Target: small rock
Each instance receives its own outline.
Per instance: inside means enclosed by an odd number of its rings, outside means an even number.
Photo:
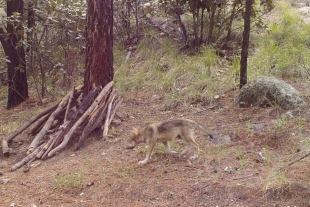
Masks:
[[[10,179],[6,178],[1,178],[0,181],[0,183],[5,184],[7,184],[8,183]]]
[[[95,184],[94,183],[93,181],[88,183],[87,182],[87,186],[91,186]]]
[[[256,131],[261,131],[265,129],[265,124],[261,124],[259,123],[255,124],[256,123],[253,124],[252,124],[250,128]]]
[[[294,117],[291,111],[289,111],[281,115],[281,117],[290,119]]]
[[[114,119],[113,121],[112,119],[111,125],[116,126],[117,126],[121,125],[121,121],[122,123],[121,119]]]
[[[229,173],[233,172],[233,168],[230,166],[228,166],[224,168],[224,171]]]
[[[220,133],[221,132],[214,131],[213,132],[212,131],[208,137],[211,142],[215,144],[223,144],[230,143],[231,141],[231,139],[229,135],[225,135]]]
[[[11,207],[15,207],[17,205],[15,203],[11,203],[10,206]]]
[[[25,173],[29,172],[30,169],[27,165],[23,170],[24,174]]]

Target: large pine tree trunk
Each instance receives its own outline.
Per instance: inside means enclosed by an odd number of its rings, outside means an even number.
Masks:
[[[86,58],[86,71],[84,77],[84,94],[88,94],[88,93],[93,87],[93,85],[98,86],[104,86],[108,83],[113,80],[113,14],[113,0],[88,0],[87,23],[87,31]]]
[[[0,34],[3,35],[0,39],[6,55],[9,61],[7,64],[8,68],[8,81],[9,79],[8,96],[7,109],[10,109],[18,105],[24,101],[28,98],[28,86],[27,81],[26,70],[25,51],[23,46],[22,41],[24,37],[24,31],[22,22],[23,12],[23,0],[11,0],[7,2],[7,16],[9,17],[16,12],[20,14],[20,22],[9,22],[7,26],[7,33],[5,35],[3,30],[0,31]],[[3,37],[7,35],[8,38]]]

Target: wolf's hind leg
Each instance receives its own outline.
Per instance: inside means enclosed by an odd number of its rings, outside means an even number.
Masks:
[[[179,155],[179,158],[181,158],[189,151],[191,147],[188,145],[186,145]]]
[[[193,156],[190,157],[191,160],[194,160],[198,158],[199,154],[199,146],[197,142],[194,142],[196,141],[192,138],[188,140],[191,145],[195,146],[196,150],[196,151]]]

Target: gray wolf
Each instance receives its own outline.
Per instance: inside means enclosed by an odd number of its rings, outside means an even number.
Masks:
[[[195,127],[208,134],[209,134],[208,130],[196,122],[189,119],[175,119],[173,120],[169,120],[161,122],[154,123],[147,126],[139,130],[135,128],[132,131],[132,135],[130,139],[131,144],[128,148],[134,148],[137,144],[141,143],[146,142],[148,146],[148,148],[145,159],[138,162],[139,165],[147,164],[153,153],[153,150],[157,142],[163,143],[165,147],[165,152],[169,154],[174,154],[178,152],[171,150],[169,142],[173,141],[178,138],[184,140],[187,144],[178,156],[181,157],[189,151],[193,145],[196,149],[195,154],[189,158],[192,160],[197,159],[199,154],[199,146],[193,137],[194,127]]]

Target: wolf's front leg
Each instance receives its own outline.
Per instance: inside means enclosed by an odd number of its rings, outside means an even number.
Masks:
[[[146,156],[144,160],[138,162],[138,165],[145,165],[149,160],[152,154],[154,148],[156,144],[155,142],[153,143],[154,142],[150,143],[149,144]]]
[[[163,143],[165,147],[165,152],[168,154],[177,154],[178,152],[172,150],[170,146],[170,143],[168,142],[163,142]]]

